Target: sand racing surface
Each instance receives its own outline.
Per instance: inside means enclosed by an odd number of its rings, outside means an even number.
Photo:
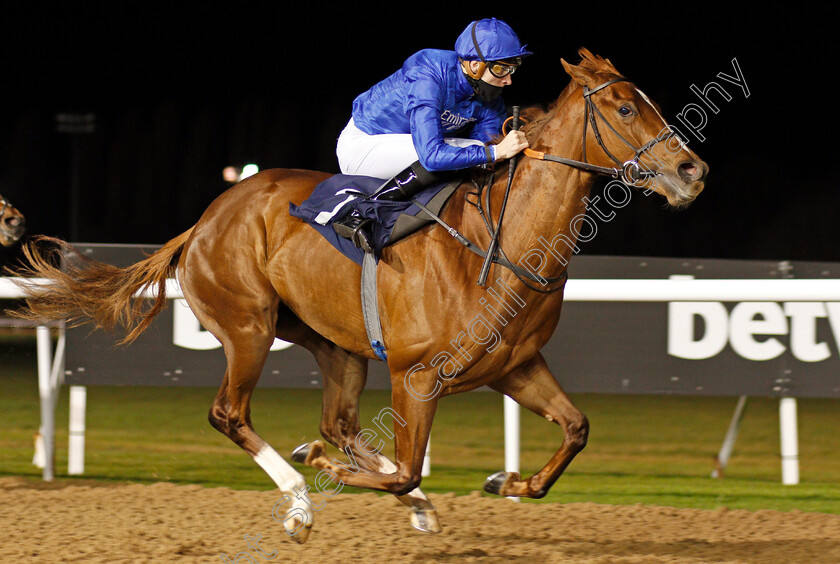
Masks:
[[[479,496],[429,495],[437,508],[444,531],[434,536],[410,528],[407,511],[392,497],[373,494],[342,494],[329,498],[314,493],[312,503],[322,505],[307,544],[295,545],[272,517],[272,508],[281,496],[276,492],[256,492],[182,485],[47,484],[15,478],[0,478],[0,562],[185,562],[219,562],[233,562],[238,552],[248,553],[236,562],[370,562],[380,564],[395,562],[673,563],[840,563],[840,515],[793,512],[679,509],[638,505],[554,504],[517,503],[504,499]],[[247,547],[246,535],[256,540],[256,549]]]

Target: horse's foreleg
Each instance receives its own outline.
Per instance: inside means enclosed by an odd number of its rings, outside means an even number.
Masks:
[[[538,356],[490,385],[493,389],[509,396],[523,406],[552,422],[560,424],[564,428],[565,438],[560,448],[540,471],[526,480],[522,480],[517,472],[500,472],[488,478],[484,486],[485,491],[503,496],[541,498],[546,495],[552,485],[562,474],[572,460],[586,445],[589,428],[588,420],[573,404],[549,370],[542,355]]]
[[[371,471],[388,474],[396,472],[396,467],[393,462],[379,452],[373,455],[366,455],[374,450],[364,436],[359,436],[360,426],[358,410],[359,398],[365,385],[367,374],[367,359],[334,346],[321,348],[314,354],[324,376],[324,388],[321,426],[320,430],[323,437],[354,460],[361,467]],[[437,533],[442,530],[439,523],[436,510],[428,498],[418,487],[406,494],[395,496],[400,502],[411,509],[410,519],[412,526],[424,532]],[[360,448],[358,442],[362,443]]]

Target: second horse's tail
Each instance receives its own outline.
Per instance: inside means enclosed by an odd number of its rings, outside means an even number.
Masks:
[[[65,320],[71,327],[91,321],[99,328],[108,330],[120,325],[127,333],[119,344],[132,342],[148,327],[152,320],[166,305],[166,279],[174,277],[178,259],[191,232],[192,228],[168,242],[160,249],[140,262],[125,268],[120,268],[83,257],[65,241],[49,237],[37,237],[23,246],[23,253],[29,263],[24,273],[28,277],[44,279],[44,284],[21,283],[26,296],[28,308],[13,313],[18,317],[39,321],[50,320]],[[56,251],[70,257],[62,268],[54,264],[52,256]],[[156,296],[151,304],[139,295],[146,289],[156,289]],[[57,248],[45,255],[37,243],[47,243]]]

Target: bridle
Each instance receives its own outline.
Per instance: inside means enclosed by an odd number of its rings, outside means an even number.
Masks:
[[[532,150],[527,148],[523,151],[526,156],[539,160],[555,162],[597,174],[619,179],[630,185],[636,185],[641,181],[651,177],[655,177],[658,173],[647,169],[640,164],[639,160],[643,155],[657,144],[672,138],[676,134],[668,127],[667,132],[651,140],[643,146],[637,148],[620,134],[604,116],[593,101],[592,95],[618,82],[630,82],[626,77],[617,77],[591,89],[583,86],[583,97],[585,101],[585,114],[584,118],[582,148],[583,160],[579,161]],[[633,158],[623,162],[614,155],[605,145],[598,126],[598,118],[626,145],[634,151]],[[591,128],[598,144],[605,153],[617,166],[613,167],[604,167],[587,163],[586,144],[587,131]]]
[[[2,204],[2,208],[0,208],[0,217],[1,219],[6,210],[12,206],[11,202],[10,202],[6,199],[4,197],[0,196],[0,204]]]
[[[584,86],[585,113],[583,139],[583,160],[579,161],[535,151],[527,148],[522,152],[528,157],[563,164],[586,171],[619,179],[628,184],[636,186],[641,180],[656,176],[658,173],[645,169],[639,162],[640,157],[657,144],[676,135],[669,127],[666,133],[655,138],[638,148],[628,141],[610,124],[597,107],[592,99],[592,95],[616,83],[629,80],[624,77],[618,77],[591,89]],[[509,260],[501,248],[489,248],[486,252],[464,237],[425,206],[416,200],[411,200],[430,217],[441,225],[457,240],[468,249],[485,259],[485,263],[494,262],[508,268],[527,287],[536,292],[548,294],[562,290],[567,279],[567,273],[565,269],[558,276],[546,279],[520,267]],[[633,158],[623,162],[614,156],[606,146],[600,133],[597,117],[601,119],[620,140],[634,151]],[[466,201],[476,208],[491,236],[498,232],[502,219],[501,213],[495,229],[490,221],[490,188],[484,191],[484,186],[477,185],[476,202]],[[586,140],[587,130],[591,127],[598,144],[605,153],[617,166],[613,168],[594,165],[587,162],[586,155]],[[512,170],[508,177],[506,197],[511,188],[513,175]],[[492,175],[486,186],[493,187]],[[514,111],[514,125],[518,117],[518,112]],[[529,283],[538,282],[547,289]],[[503,126],[503,133],[505,128],[511,120],[508,119]],[[479,284],[483,285],[484,281],[480,276]]]

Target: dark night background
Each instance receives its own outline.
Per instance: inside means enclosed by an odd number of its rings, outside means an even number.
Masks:
[[[586,254],[789,260],[839,261],[835,166],[837,111],[829,86],[837,40],[822,22],[833,18],[816,10],[798,13],[702,4],[508,4],[498,9],[487,3],[429,9],[374,8],[355,3],[336,10],[321,4],[250,3],[156,4],[126,2],[93,9],[63,4],[20,11],[1,19],[3,75],[0,114],[0,189],[27,217],[29,234],[48,234],[78,242],[162,243],[194,224],[206,206],[228,186],[220,174],[225,166],[255,162],[262,168],[304,168],[338,172],[334,151],[335,140],[347,121],[353,97],[397,69],[405,57],[424,46],[451,49],[458,34],[475,18],[494,16],[509,22],[533,52],[505,91],[505,102],[523,106],[553,101],[568,82],[559,58],[577,63],[580,45],[608,58],[661,106],[667,121],[679,126],[676,116],[686,104],[699,102],[688,87],[717,81],[734,97],[729,103],[718,98],[719,114],[709,112],[704,143],[689,136],[689,144],[712,168],[705,192],[685,211],[668,210],[662,197],[636,195],[611,223],[600,223],[597,237],[583,248]],[[58,132],[56,114],[95,114],[93,133]],[[717,79],[718,71],[734,75],[732,59],[737,59],[751,93],[748,99],[737,86]]]

